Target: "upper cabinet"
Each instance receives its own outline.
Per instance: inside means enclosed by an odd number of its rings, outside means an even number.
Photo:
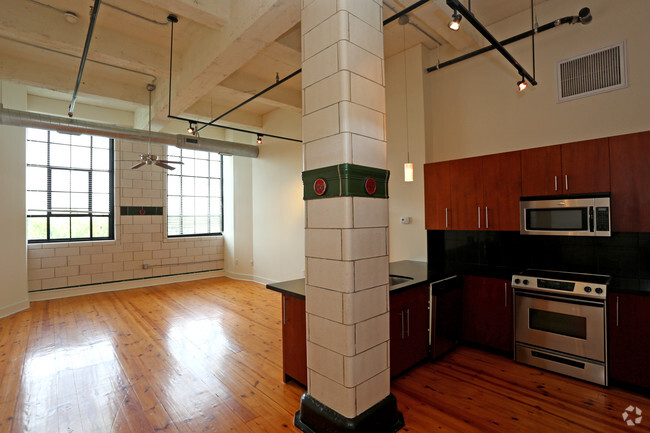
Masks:
[[[607,137],[598,139],[525,150],[521,152],[522,196],[536,196],[566,194],[577,194],[610,192],[609,146]]]
[[[486,227],[480,214],[483,200],[482,167],[482,159],[477,157],[451,161],[450,169],[451,187],[451,192],[452,228],[455,230],[477,230]]]
[[[425,215],[425,228],[428,230],[442,230],[451,228],[451,201],[450,178],[450,161],[443,162],[424,164]]]
[[[611,175],[612,226],[616,231],[631,232],[650,232],[650,218],[647,214],[650,207],[650,131],[614,137],[609,138]]]
[[[519,208],[519,199],[522,194],[521,185],[521,152],[517,151],[486,156],[482,158],[483,186],[483,201],[485,220],[485,227],[490,230],[519,231],[520,227]]]

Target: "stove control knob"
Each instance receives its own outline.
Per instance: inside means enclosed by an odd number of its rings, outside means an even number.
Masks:
[[[525,279],[524,278],[523,283],[524,285],[528,285],[529,283],[529,281]]]
[[[584,289],[584,290],[586,293],[590,293],[592,290],[592,288],[588,286],[587,285]]]
[[[595,291],[597,294],[601,294],[603,293],[603,289],[599,287],[597,287],[596,289],[595,287]]]
[[[520,284],[521,282],[521,280],[517,278],[516,280],[515,278],[515,284]]]

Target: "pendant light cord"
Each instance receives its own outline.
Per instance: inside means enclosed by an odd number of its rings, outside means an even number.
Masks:
[[[405,33],[406,25],[408,22],[408,15],[404,15],[407,17],[406,23],[402,24],[403,30],[403,41],[404,73],[404,86],[405,102],[406,124],[406,135],[407,157],[407,163],[410,163],[409,133],[409,123],[408,100],[408,94],[406,72],[407,72],[406,61],[406,46]]]
[[[531,37],[532,43],[532,55],[533,71],[532,75],[534,79],[535,77],[535,33],[537,32],[537,28],[535,24],[534,13],[534,0],[531,0],[531,27],[532,33]]]

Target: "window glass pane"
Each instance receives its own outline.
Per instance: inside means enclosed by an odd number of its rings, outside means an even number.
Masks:
[[[209,214],[209,202],[208,198],[200,197],[196,197],[195,200],[195,214],[198,216],[205,215],[203,216],[208,216]]]
[[[66,193],[54,193],[54,191],[51,195],[52,199],[51,204],[51,208],[52,212],[59,213],[69,213],[70,207],[70,193],[64,192]]]
[[[39,218],[27,218],[27,240],[42,240],[47,238],[47,218],[43,217]]]
[[[27,164],[47,165],[47,143],[28,141],[26,151],[26,160]]]
[[[27,191],[27,211],[29,215],[44,215],[47,210],[47,193],[43,192]]]
[[[168,219],[168,228],[167,226],[169,236],[173,236],[182,234],[180,229],[181,227],[181,218],[177,216],[170,216]]]
[[[71,220],[71,238],[86,238],[90,237],[90,217],[72,217]]]
[[[51,217],[50,220],[50,238],[55,239],[61,239],[70,237],[70,217]]]
[[[176,147],[171,146],[167,147],[167,155],[169,158],[170,159],[180,159],[181,153],[181,149],[180,149]]]
[[[173,216],[180,216],[181,214],[181,198],[179,197],[169,197],[168,200],[168,207],[167,212],[170,217]]]
[[[193,156],[197,159],[206,160],[210,159],[209,158],[210,153],[205,151],[195,151],[195,156]]]
[[[191,234],[196,233],[194,229],[194,218],[192,217],[184,217],[182,220],[182,228],[183,234]]]
[[[92,162],[92,166],[94,170],[110,170],[110,161],[109,163],[110,154],[108,149],[101,149],[93,148],[92,157],[93,158]]]
[[[88,193],[71,193],[71,210],[77,212],[83,211],[84,212],[89,212],[89,197]]]
[[[70,167],[70,147],[66,145],[52,144],[50,146],[50,165],[54,167]]]
[[[182,149],[181,156],[182,156],[184,161],[186,160],[184,159],[193,159],[195,154],[195,152],[194,150]]]
[[[39,167],[26,167],[26,186],[27,190],[38,190],[47,191],[47,169]]]
[[[26,132],[26,136],[27,140],[32,140],[44,142],[48,142],[48,131],[46,130],[27,128]]]
[[[93,172],[92,176],[93,182],[92,186],[93,192],[104,193],[110,193],[110,173],[106,172]]]
[[[109,217],[93,217],[92,220],[93,227],[92,228],[92,237],[109,237]]]
[[[73,146],[77,146],[90,147],[91,143],[91,136],[87,135],[72,135],[71,138],[71,143]]]
[[[57,192],[66,191],[70,190],[70,170],[60,170],[52,169],[51,172],[51,187],[52,191],[59,191]]]
[[[108,149],[110,148],[110,139],[107,137],[93,136],[92,141],[93,147],[97,148]]]
[[[189,159],[184,157],[183,160],[182,171],[182,175],[185,176],[194,176],[195,172],[194,168],[195,164],[195,160],[193,159]]]
[[[71,162],[71,167],[75,168],[86,169],[90,169],[91,167],[90,160],[90,156],[91,152],[90,148],[82,147],[72,147]]]
[[[179,176],[175,176],[169,175],[167,179],[168,181],[168,195],[180,195],[181,193],[181,177]]]
[[[223,231],[222,230],[222,222],[221,216],[217,216],[219,217],[210,217],[210,229],[212,233],[219,232]]]
[[[195,181],[195,195],[198,196],[206,196],[206,198],[209,194],[209,192],[208,185],[209,187],[209,182],[208,178],[196,178]]]
[[[221,177],[221,164],[220,160],[211,160],[210,163],[210,173],[212,177]]]
[[[69,134],[60,133],[56,131],[50,131],[50,141],[53,143],[57,143],[69,145],[71,142],[71,135]]]
[[[221,188],[221,180],[219,179],[210,179],[210,195],[213,197],[220,197],[222,193]]]
[[[182,179],[182,192],[183,196],[194,195],[195,191],[194,186],[194,180],[196,180],[192,177],[185,177],[185,175]]]
[[[92,197],[92,208],[93,212],[108,213],[110,209],[110,194],[102,194],[94,193]]]
[[[209,233],[209,229],[208,224],[209,218],[207,217],[196,217],[195,220],[195,233],[206,234],[204,233]]]
[[[70,187],[70,191],[75,192],[89,192],[89,176],[88,172],[84,171],[71,171],[70,174],[71,180]]]
[[[209,161],[205,160],[198,160],[198,158],[195,162],[195,175],[198,176],[208,177],[209,175]]]
[[[182,205],[183,215],[189,215],[193,216],[195,215],[195,211],[194,204],[195,199],[196,198],[192,197],[183,196],[181,200],[182,200]]]

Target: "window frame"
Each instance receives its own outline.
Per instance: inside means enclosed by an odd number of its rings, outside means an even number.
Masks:
[[[216,178],[208,177],[208,184],[210,179],[219,179],[220,187],[220,200],[218,201],[220,206],[220,216],[221,223],[218,232],[206,233],[178,234],[169,235],[169,196],[169,176],[176,176],[180,178],[181,192],[179,196],[181,199],[181,211],[182,209],[182,181],[183,177],[190,177],[195,178],[203,176],[177,174],[169,169],[165,175],[165,193],[166,197],[164,215],[165,213],[165,235],[166,239],[198,238],[223,236],[224,226],[224,204],[223,159],[223,155],[219,154],[219,165],[220,177]],[[182,151],[205,152],[209,154],[218,152],[211,152],[203,150],[189,149],[178,148],[181,155],[179,161],[183,161]],[[177,165],[178,169],[182,170],[183,165]],[[181,232],[182,230],[182,219],[181,220]],[[167,157],[171,156],[167,152]],[[191,197],[197,197],[195,194]],[[193,156],[192,159],[197,160]],[[208,201],[210,197],[208,194]],[[181,218],[184,216],[180,215]]]
[[[25,168],[32,167],[46,168],[47,172],[47,212],[43,215],[29,215],[26,202],[26,223],[31,218],[46,218],[46,239],[27,239],[28,244],[38,244],[111,241],[115,241],[115,210],[114,206],[115,200],[115,142],[114,138],[108,138],[109,166],[108,170],[109,184],[108,236],[93,237],[93,210],[86,213],[74,212],[59,212],[51,210],[52,196],[52,170],[67,170],[71,172],[84,172],[89,174],[89,208],[92,203],[92,172],[106,173],[102,170],[92,170],[92,145],[90,146],[91,152],[91,169],[85,169],[51,166],[51,144],[61,145],[63,143],[53,143],[51,139],[51,133],[59,131],[53,130],[45,130],[47,134],[47,165],[25,163]],[[52,239],[50,231],[52,218],[63,217],[74,218],[72,217],[88,216],[90,220],[89,230],[90,236],[79,238],[68,237]],[[42,141],[26,139],[25,144],[29,141],[44,143]],[[92,137],[102,137],[97,135],[83,134],[91,137],[92,144]],[[34,191],[26,188],[24,192]],[[58,133],[72,135],[65,132]],[[73,147],[72,143],[66,146]],[[26,236],[28,236],[27,227],[26,228]],[[29,129],[40,129],[38,128],[25,128]]]

